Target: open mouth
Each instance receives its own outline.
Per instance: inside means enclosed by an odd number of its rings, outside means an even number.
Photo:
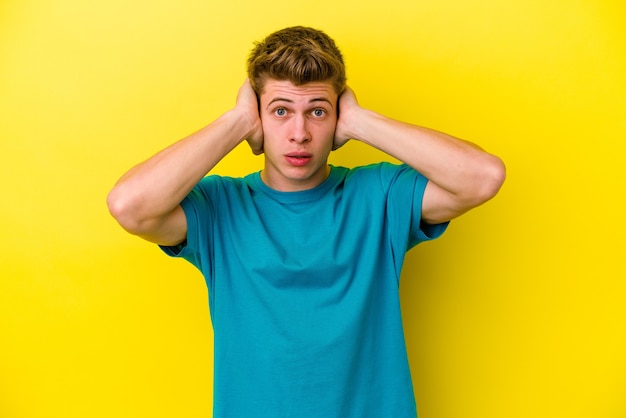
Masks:
[[[301,166],[305,165],[311,160],[312,156],[311,154],[304,152],[293,152],[295,153],[290,153],[285,155],[286,160],[292,165],[297,166]]]

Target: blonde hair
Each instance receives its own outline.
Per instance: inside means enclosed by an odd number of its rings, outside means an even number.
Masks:
[[[262,93],[265,80],[269,78],[277,80],[286,80],[291,82],[295,85],[301,85],[311,82],[328,82],[332,84],[335,91],[339,94],[344,90],[346,83],[345,67],[342,55],[332,38],[319,30],[307,27],[296,26],[280,30],[269,35],[262,41],[256,43],[249,56],[247,64],[248,76],[255,92],[260,95]]]

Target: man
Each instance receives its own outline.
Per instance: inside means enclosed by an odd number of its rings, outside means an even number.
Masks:
[[[176,143],[132,169],[120,179],[108,197],[109,210],[126,230],[160,245],[168,255],[184,257],[203,272],[209,291],[209,303],[214,333],[214,417],[375,417],[416,417],[416,410],[402,327],[398,291],[400,273],[406,251],[418,243],[438,237],[452,219],[495,196],[505,178],[504,167],[500,159],[467,142],[436,131],[396,121],[359,106],[352,90],[347,86],[342,55],[328,35],[310,28],[295,27],[277,31],[255,46],[248,61],[248,78],[240,89],[235,106],[205,128]],[[328,154],[351,139],[362,141],[404,162],[399,165],[384,163],[350,169],[327,165]],[[246,139],[255,154],[264,153],[264,170],[239,179],[206,174],[241,141]]]

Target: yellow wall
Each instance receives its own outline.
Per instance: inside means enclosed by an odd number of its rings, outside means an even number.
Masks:
[[[211,403],[211,332],[203,280],[191,265],[164,257],[157,248],[123,232],[108,214],[104,197],[114,182],[127,168],[210,121],[233,104],[244,75],[244,61],[253,41],[283,26],[302,24],[323,28],[336,39],[347,60],[349,81],[363,104],[391,116],[445,131],[474,141],[506,160],[509,179],[497,199],[456,221],[442,239],[409,252],[402,288],[407,338],[421,418],[583,417],[614,418],[626,417],[626,298],[624,195],[626,145],[626,4],[621,0],[443,0],[275,2],[107,0],[3,0],[0,4],[0,176],[2,183],[0,269],[0,418],[208,417]],[[238,175],[260,168],[262,160],[242,146],[215,171]],[[360,164],[386,157],[352,142],[331,157],[335,164]]]

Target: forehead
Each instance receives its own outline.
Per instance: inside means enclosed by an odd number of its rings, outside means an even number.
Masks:
[[[301,85],[295,85],[291,82],[286,80],[277,80],[269,79],[265,82],[260,99],[261,103],[268,103],[278,101],[284,101],[298,103],[307,103],[311,101],[327,101],[333,106],[335,105],[338,97],[331,83],[325,82],[313,82]]]

